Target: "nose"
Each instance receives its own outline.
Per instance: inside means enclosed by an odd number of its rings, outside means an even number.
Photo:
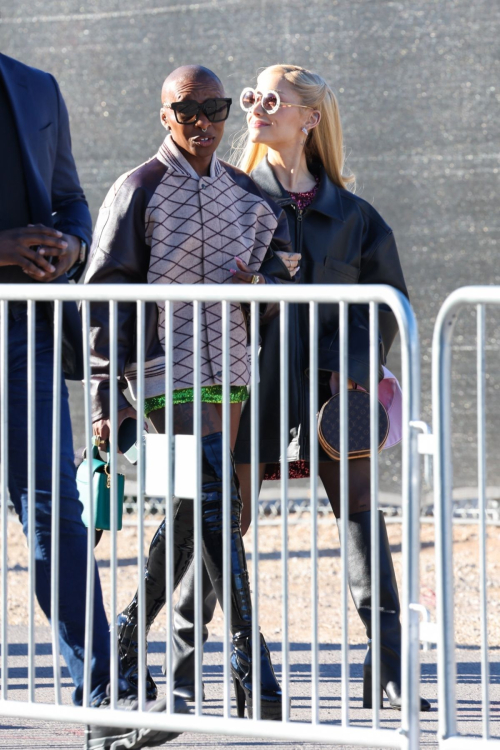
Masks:
[[[205,130],[209,127],[210,123],[210,122],[205,114],[206,113],[200,113],[200,114],[195,124],[197,126]]]
[[[256,100],[253,106],[249,109],[249,113],[261,115],[262,114],[267,114],[262,106],[262,97],[256,97]]]

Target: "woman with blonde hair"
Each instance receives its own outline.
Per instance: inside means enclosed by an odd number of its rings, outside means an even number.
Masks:
[[[344,152],[341,122],[336,96],[321,76],[296,65],[273,65],[259,75],[256,88],[245,88],[239,100],[247,115],[248,134],[237,164],[286,212],[295,253],[300,254],[300,284],[388,284],[408,295],[392,230],[372,206],[348,189],[355,179],[344,174]],[[353,599],[370,641],[364,665],[363,706],[372,707],[371,674],[370,458],[349,460],[349,507],[348,536],[349,582]],[[289,309],[289,375],[290,477],[308,476],[309,455],[309,306],[296,304]],[[260,478],[278,478],[280,452],[279,317],[261,328],[262,344],[259,362]],[[384,518],[380,512],[380,582],[381,686],[393,708],[401,708],[401,645],[400,602]],[[319,306],[319,404],[325,403],[339,388],[338,304]],[[367,306],[349,306],[347,369],[350,388],[369,388],[369,323]],[[176,684],[185,685],[192,679],[193,656],[189,641],[192,588],[189,574],[185,579],[176,613]],[[247,405],[243,412],[235,454],[244,502],[243,534],[250,524],[250,410]],[[320,448],[319,473],[337,520],[340,515],[340,463],[329,458]],[[379,305],[380,381],[389,372],[383,368],[398,327],[390,308]],[[205,618],[210,622],[213,599],[206,579]],[[400,427],[394,419],[386,446],[395,444]],[[429,710],[431,704],[421,698],[421,710]]]

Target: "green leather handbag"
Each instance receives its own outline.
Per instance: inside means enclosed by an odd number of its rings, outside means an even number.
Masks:
[[[95,529],[110,530],[111,478],[109,471],[109,453],[105,462],[101,459],[98,447],[94,445],[92,451],[92,475]],[[84,525],[88,528],[90,519],[90,496],[88,482],[88,460],[85,454],[83,461],[78,468],[76,476],[77,486],[83,507],[82,518]],[[117,529],[122,530],[122,522],[125,478],[123,474],[117,474]]]

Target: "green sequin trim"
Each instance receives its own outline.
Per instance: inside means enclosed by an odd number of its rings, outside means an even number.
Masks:
[[[145,417],[148,417],[151,412],[158,410],[165,407],[166,402],[165,395],[151,397],[145,399],[144,405],[144,409]]]
[[[204,403],[223,403],[222,386],[217,385],[211,386],[203,386],[201,389],[201,401]],[[193,387],[174,390],[173,395],[173,404],[193,403],[194,398]],[[147,417],[151,412],[165,407],[166,401],[165,395],[161,395],[145,399],[145,416]],[[240,403],[245,401],[249,398],[249,394],[247,386],[230,386],[230,403]]]

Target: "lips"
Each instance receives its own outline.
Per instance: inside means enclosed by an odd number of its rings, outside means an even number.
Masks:
[[[257,128],[268,127],[270,124],[264,121],[260,120],[252,120],[250,123],[250,127],[255,128]]]
[[[213,143],[215,139],[213,136],[205,136],[203,137],[200,136],[193,138],[192,141],[195,145],[203,147],[207,147],[213,144]]]

